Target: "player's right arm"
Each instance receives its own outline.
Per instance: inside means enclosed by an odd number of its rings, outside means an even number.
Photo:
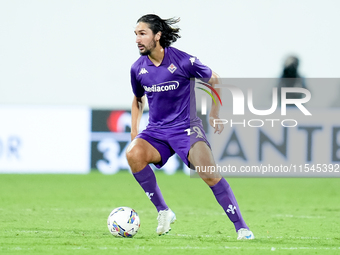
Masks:
[[[143,113],[143,111],[145,104],[145,95],[141,97],[138,97],[134,96],[132,104],[131,113],[131,140],[132,140],[137,136],[139,128],[139,124]]]
[[[145,91],[140,81],[137,77],[139,75],[137,75],[141,67],[139,65],[137,60],[132,66],[130,71],[131,79],[131,84],[134,95],[131,111],[131,140],[133,140],[138,134],[139,126],[140,122],[143,112],[146,98],[145,93]]]

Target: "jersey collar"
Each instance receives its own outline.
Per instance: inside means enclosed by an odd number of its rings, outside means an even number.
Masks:
[[[170,64],[170,62],[168,54],[168,48],[166,48],[168,47],[164,48],[164,57],[161,64],[159,65],[161,66],[166,65],[164,66],[169,66]],[[154,65],[151,60],[150,60],[148,56],[146,56],[146,62],[148,66],[154,66]]]

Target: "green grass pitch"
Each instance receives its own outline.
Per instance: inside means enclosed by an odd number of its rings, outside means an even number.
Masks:
[[[88,175],[0,175],[0,254],[149,254],[281,254],[340,254],[340,179],[333,178],[227,178],[234,191],[245,219],[255,236],[256,240],[237,241],[234,227],[216,201],[211,191],[202,180],[189,177],[181,173],[170,176],[157,172],[157,179],[167,203],[176,214],[177,220],[169,234],[164,236],[157,236],[155,231],[157,224],[157,212],[130,173],[124,172],[114,175],[102,175],[95,171]],[[134,238],[115,238],[109,232],[106,224],[107,218],[112,209],[121,206],[129,206],[137,211],[141,219],[141,228]]]

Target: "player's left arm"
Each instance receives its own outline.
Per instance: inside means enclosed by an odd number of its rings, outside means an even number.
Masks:
[[[212,104],[211,110],[209,116],[209,122],[211,126],[215,129],[214,133],[218,132],[216,133],[220,134],[223,130],[224,128],[223,124],[215,124],[215,128],[214,125],[214,121],[215,119],[219,119],[220,104],[219,101],[216,105],[213,101]],[[220,88],[216,88],[216,84],[219,84],[220,82],[220,78],[216,72],[212,71],[212,75],[209,81],[208,82],[216,91],[220,96],[222,94],[220,93],[221,89]],[[211,92],[216,99],[217,97],[217,96],[212,90]]]
[[[199,59],[190,55],[184,55],[183,58],[184,68],[182,69],[188,71],[188,77],[192,78],[192,77],[203,80],[205,82],[207,81],[207,77],[211,76],[208,82],[216,91],[220,96],[220,88],[216,88],[216,84],[219,84],[220,77],[213,71],[208,67],[205,65],[201,63]],[[215,133],[217,132],[219,135],[223,130],[224,128],[222,124],[215,125],[215,128],[214,125],[214,119],[219,119],[220,102],[219,101],[216,105],[213,101],[211,111],[209,117],[209,122],[211,126],[215,129]],[[212,91],[214,98],[218,98],[218,95],[217,95]]]

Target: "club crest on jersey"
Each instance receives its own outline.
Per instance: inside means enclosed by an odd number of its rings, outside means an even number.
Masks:
[[[168,68],[168,70],[172,73],[174,73],[177,68],[172,62],[171,64]]]
[[[142,68],[139,73],[139,75],[148,73],[148,71],[144,68]]]

